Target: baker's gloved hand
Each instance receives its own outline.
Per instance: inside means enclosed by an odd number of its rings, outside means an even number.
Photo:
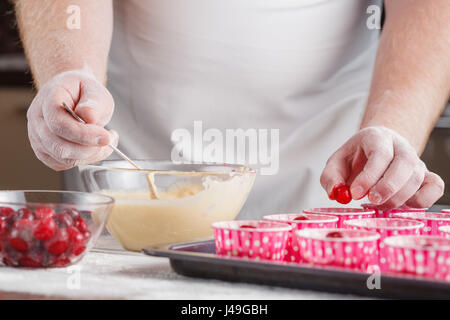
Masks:
[[[414,149],[407,140],[392,130],[382,127],[366,127],[352,137],[329,158],[320,180],[323,187],[330,196],[334,186],[341,184],[350,185],[350,189],[353,199],[357,200],[363,198],[367,193],[370,202],[387,209],[399,207],[403,205],[416,208],[428,208],[443,195],[444,187],[444,182],[439,176],[427,170],[426,166],[420,159]]]
[[[114,107],[114,101],[108,90],[89,73],[85,71],[69,71],[57,75],[46,83],[38,92],[27,112],[28,126],[28,134],[31,145],[38,159],[54,170],[65,170],[81,164],[88,164],[103,160],[111,154],[112,149],[107,146],[110,142],[116,146],[118,142],[118,134],[112,130],[108,131],[103,127],[110,121]],[[87,124],[80,123],[69,114],[62,106],[63,101],[79,115]]]

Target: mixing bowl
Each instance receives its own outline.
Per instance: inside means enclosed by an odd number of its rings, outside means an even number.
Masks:
[[[211,223],[218,221],[226,221],[235,219],[244,204],[253,185],[256,174],[254,170],[238,165],[176,164],[169,161],[135,161],[142,170],[133,169],[126,161],[102,161],[94,165],[80,166],[81,175],[86,187],[89,191],[102,193],[113,197],[116,202],[107,223],[107,229],[122,245],[126,250],[138,251],[150,245],[188,241],[212,236]],[[153,183],[157,199],[151,198],[150,187]]]
[[[9,266],[38,267],[62,267],[78,262],[94,245],[103,229],[114,200],[110,197],[103,195],[79,192],[61,191],[0,191],[0,256],[3,263]]]

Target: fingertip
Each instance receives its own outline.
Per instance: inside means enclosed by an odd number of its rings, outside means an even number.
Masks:
[[[110,140],[112,145],[117,146],[118,144],[119,137],[118,133],[114,130],[109,130]]]
[[[112,140],[110,134],[107,132],[104,134],[99,135],[96,139],[96,145],[99,146],[105,146],[109,145]]]
[[[353,199],[355,200],[359,200],[365,197],[366,193],[364,190],[364,188],[362,186],[353,184],[350,188],[350,191]]]

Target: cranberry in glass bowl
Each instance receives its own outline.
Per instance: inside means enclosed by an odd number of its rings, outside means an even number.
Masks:
[[[66,191],[26,191],[0,191],[0,256],[2,263],[8,266],[37,268],[48,267],[64,267],[78,262],[94,245],[101,233],[114,202],[113,198],[103,195],[89,193]]]

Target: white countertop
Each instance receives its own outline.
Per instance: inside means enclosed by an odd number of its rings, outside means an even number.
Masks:
[[[54,298],[111,299],[256,299],[354,299],[354,296],[349,296],[281,288],[240,283],[229,283],[224,281],[189,278],[176,274],[170,267],[168,259],[164,258],[151,257],[143,254],[125,251],[109,236],[104,236],[99,239],[96,247],[77,265],[65,268],[35,269],[27,269],[4,267],[0,267],[0,298]]]

